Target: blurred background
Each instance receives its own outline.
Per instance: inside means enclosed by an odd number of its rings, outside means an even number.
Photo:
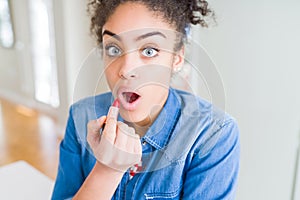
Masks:
[[[205,49],[214,63],[222,79],[226,97],[225,102],[225,110],[237,119],[241,134],[241,161],[240,176],[237,196],[238,200],[271,200],[300,199],[300,176],[297,172],[298,164],[297,156],[300,134],[300,20],[300,2],[296,0],[281,1],[277,0],[256,0],[252,1],[240,0],[217,1],[211,0],[211,7],[215,10],[218,24],[208,29],[193,27],[191,38]],[[50,178],[55,180],[58,157],[58,146],[63,136],[69,106],[74,102],[74,92],[85,94],[88,89],[83,86],[76,88],[76,81],[83,62],[95,46],[94,42],[89,33],[89,19],[86,12],[86,0],[0,0],[0,167],[20,160],[24,160]],[[85,77],[94,77],[98,72],[88,71]],[[86,78],[82,80],[87,86],[91,79]]]

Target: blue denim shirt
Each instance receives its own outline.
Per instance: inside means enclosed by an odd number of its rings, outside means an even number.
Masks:
[[[143,199],[174,199],[205,200],[234,199],[238,176],[240,147],[239,142],[239,131],[235,120],[227,114],[202,99],[186,92],[177,90],[171,88],[165,105],[157,118],[141,140],[143,154],[142,158],[143,164],[143,171],[137,174],[130,180],[128,171],[125,173],[112,199],[116,200]],[[92,169],[96,161],[91,150],[86,141],[86,124],[91,120],[107,114],[109,108],[113,99],[111,93],[107,93],[84,99],[71,106],[65,136],[60,146],[60,156],[58,173],[53,193],[52,199],[59,200],[71,198],[75,195]]]

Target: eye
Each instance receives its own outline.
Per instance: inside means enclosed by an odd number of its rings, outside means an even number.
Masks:
[[[154,57],[158,54],[159,50],[155,48],[151,47],[146,47],[148,48],[144,48],[142,51],[142,55],[146,56],[144,57],[150,57],[148,58]]]
[[[106,55],[107,55],[111,57],[116,57],[121,55],[122,53],[120,48],[115,45],[109,45],[105,47]]]

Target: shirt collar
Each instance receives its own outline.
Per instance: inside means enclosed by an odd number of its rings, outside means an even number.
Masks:
[[[167,145],[170,138],[177,122],[179,118],[181,109],[181,101],[179,96],[174,89],[170,88],[168,97],[164,106],[160,113],[142,139],[142,141],[145,141],[157,149],[161,149],[165,147]]]

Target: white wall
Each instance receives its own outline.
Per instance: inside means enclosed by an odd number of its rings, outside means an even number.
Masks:
[[[86,1],[78,0],[63,0],[64,14],[63,13],[64,20],[64,38],[65,50],[66,70],[66,74],[68,78],[68,91],[70,91],[68,98],[68,100],[71,104],[73,101],[73,92],[75,88],[76,83],[78,74],[80,72],[83,62],[95,45],[95,43],[90,36],[89,29],[90,23],[89,18],[86,11]],[[89,82],[89,78],[84,81]],[[91,71],[91,76],[93,73]]]
[[[0,67],[0,87],[1,91],[5,89],[4,88],[14,89],[15,90],[19,89],[19,85],[15,83],[13,84],[11,84],[13,80],[16,80],[16,76],[15,71],[19,70],[18,69],[16,57],[16,53],[14,49],[5,49],[2,47],[0,47],[0,59],[1,61],[5,60],[5,62],[1,62]]]
[[[206,49],[215,63],[222,77],[226,94],[226,111],[233,115],[238,121],[241,133],[241,168],[237,200],[277,200],[290,199],[291,195],[297,143],[300,127],[300,62],[299,58],[300,46],[300,2],[296,0],[281,1],[267,0],[230,0],[228,1],[211,1],[212,6],[216,12],[217,16],[218,26],[207,30],[200,30],[194,32],[194,36]]]
[[[69,106],[73,103],[73,93],[77,77],[81,67],[81,64],[94,46],[89,34],[89,19],[86,13],[86,2],[79,0],[53,0],[54,18],[55,27],[57,64],[58,68],[58,77],[61,106],[58,112],[59,121],[62,127],[64,127],[67,119]],[[88,78],[85,82],[89,82]]]
[[[68,109],[70,105],[81,98],[96,94],[95,93],[95,89],[97,86],[97,82],[99,75],[101,72],[98,60],[96,60],[95,56],[92,52],[96,45],[96,43],[90,35],[89,27],[90,25],[90,20],[87,14],[86,8],[86,1],[78,0],[54,0],[55,30],[56,28],[56,42],[58,66],[60,92],[62,104],[59,114],[60,121],[65,123],[68,113]]]

